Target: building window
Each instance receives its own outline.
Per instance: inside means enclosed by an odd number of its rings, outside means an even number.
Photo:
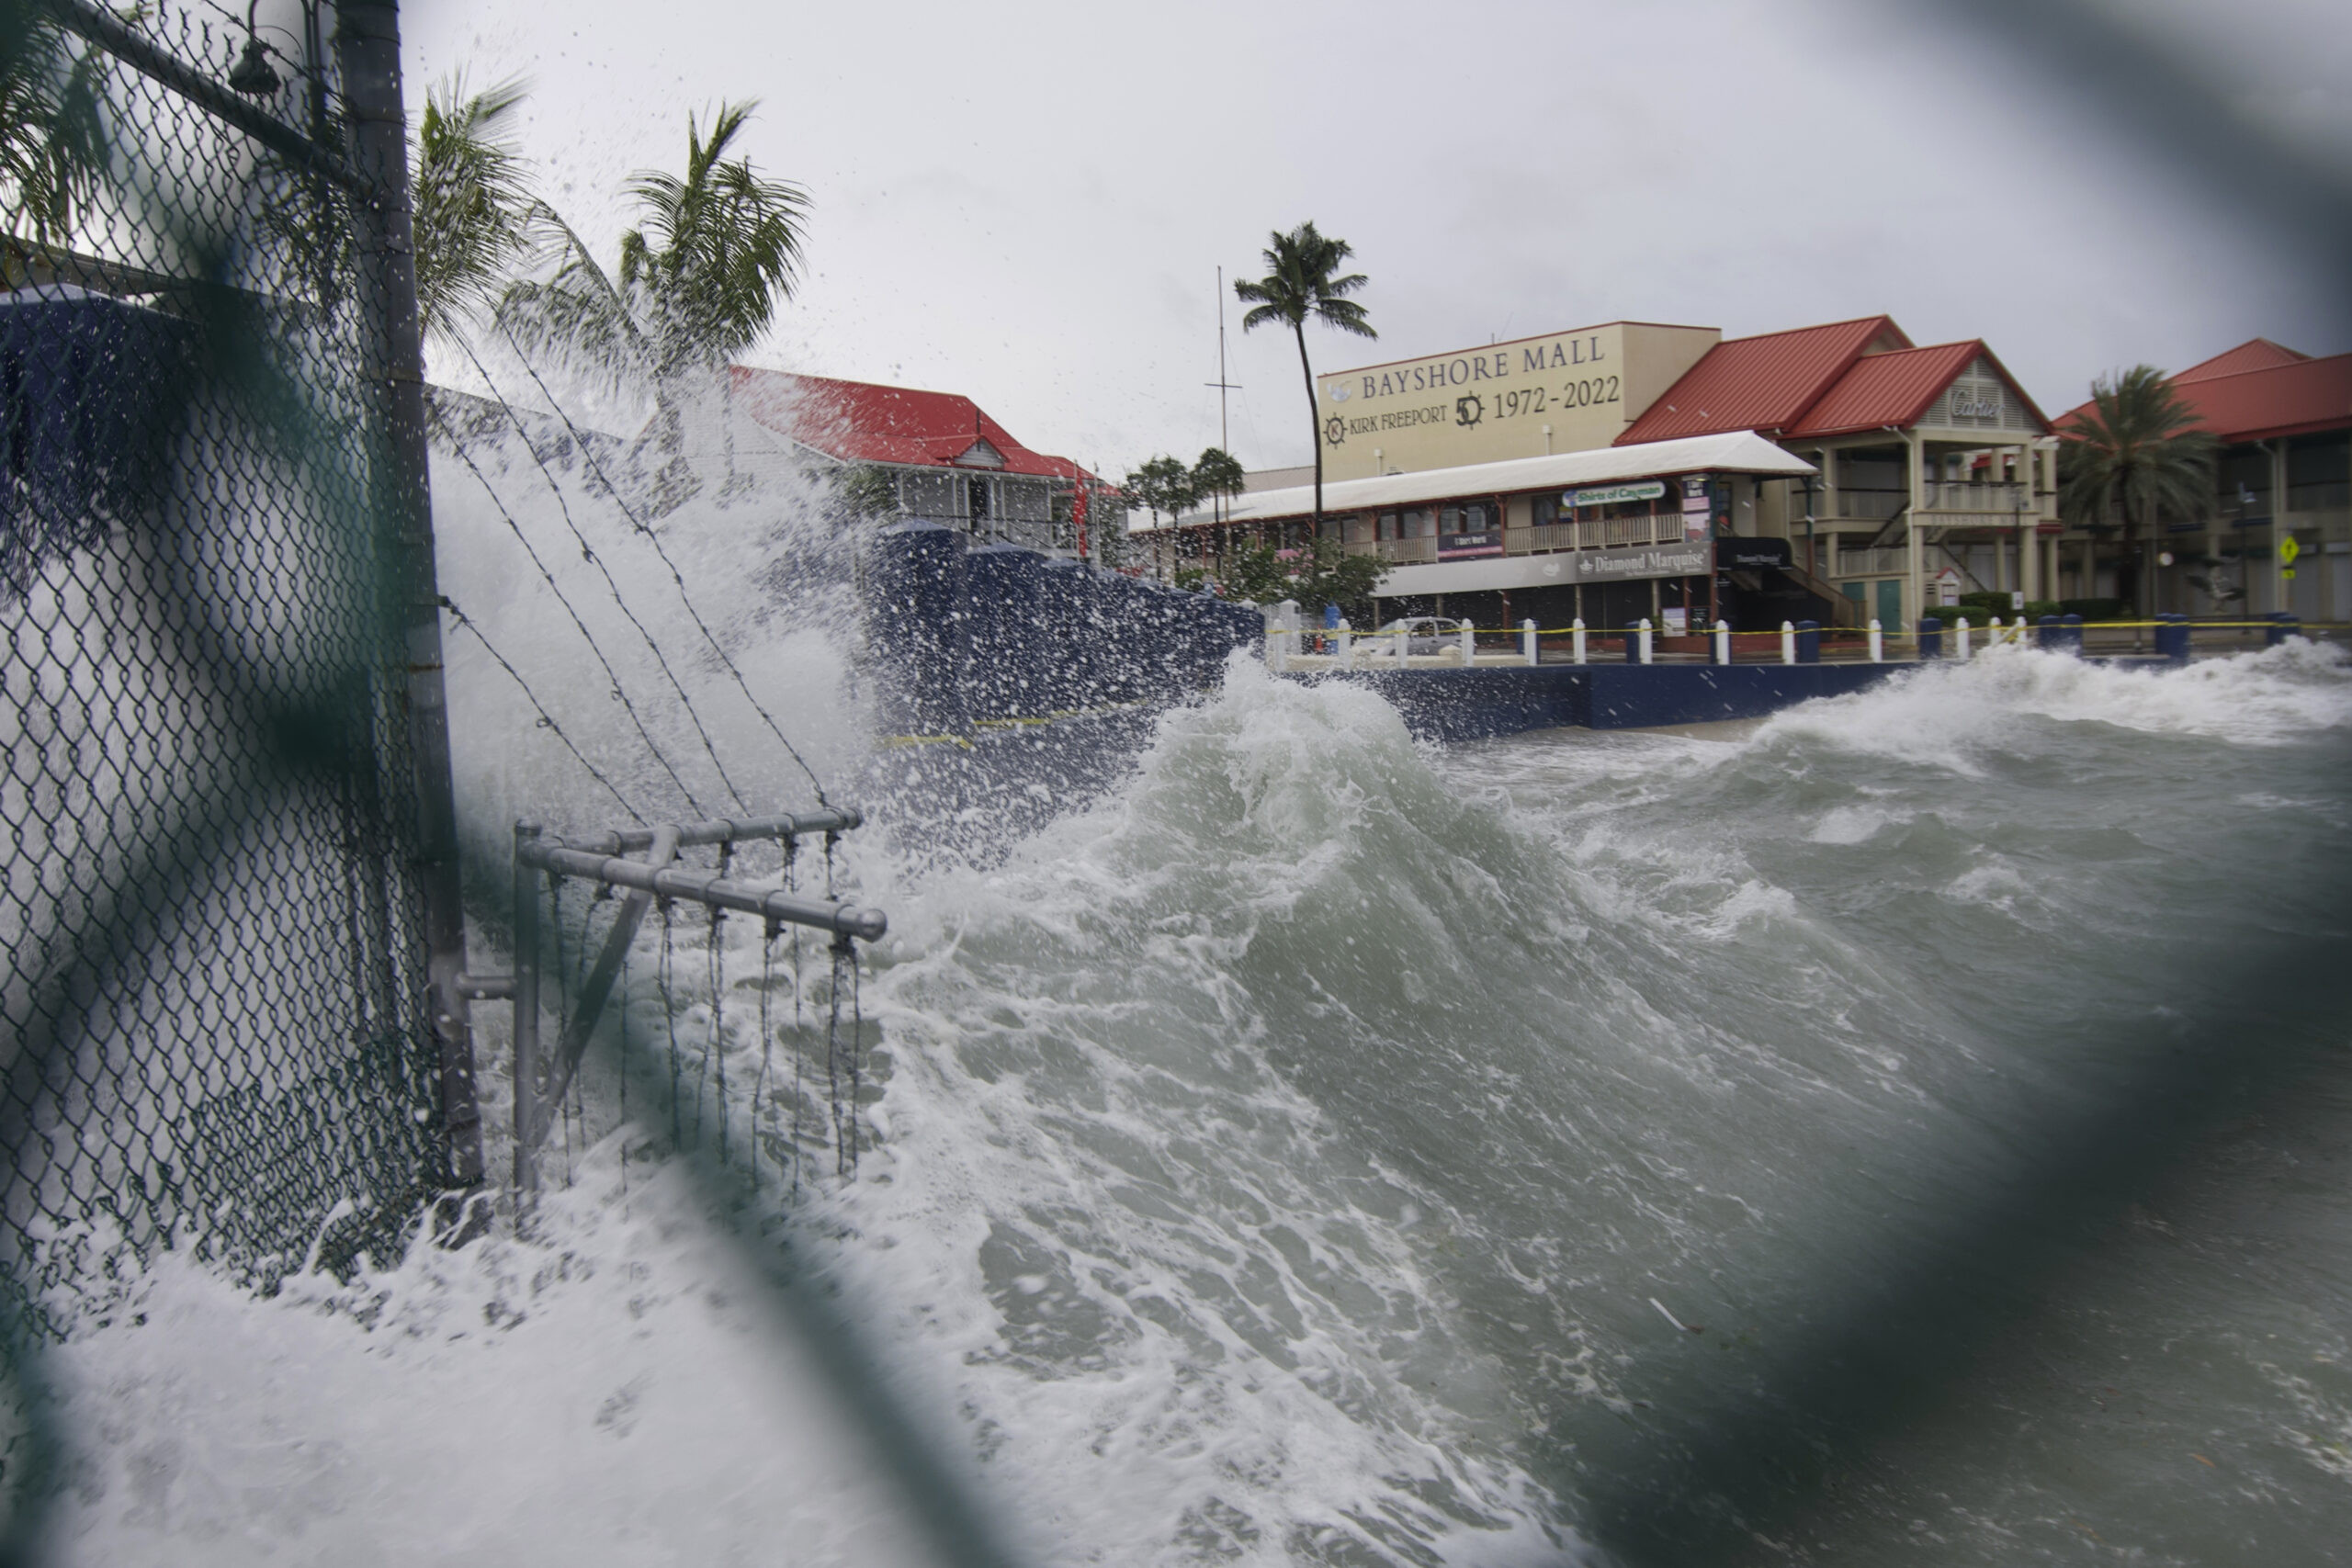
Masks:
[[[992,515],[990,483],[985,479],[972,478],[967,481],[969,503],[968,513],[970,532],[985,532]]]

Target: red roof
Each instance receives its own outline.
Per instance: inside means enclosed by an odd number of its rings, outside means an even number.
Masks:
[[[2315,360],[2281,348],[2277,352],[2292,357],[2231,372],[2212,373],[2209,368],[2258,347],[2278,348],[2258,339],[2169,379],[2171,384],[2201,423],[2228,444],[2352,428],[2352,353]],[[2061,432],[2092,409],[2087,401],[2060,418]]]
[[[1952,381],[1980,359],[1987,363],[2043,429],[2048,425],[2038,408],[1980,339],[1866,355],[1854,360],[1844,375],[1805,412],[1800,423],[1785,432],[1791,437],[1826,436],[1887,428],[1906,428],[1917,423]]]
[[[2256,338],[2179,372],[2169,378],[2176,383],[2257,369],[2273,368],[2308,360],[2310,356],[2263,338]]]
[[[1718,343],[1623,432],[1614,444],[1626,445],[1741,430],[1775,434],[1791,429],[1857,360],[1867,354],[1912,348],[1911,341],[1891,319],[1883,315]]]
[[[2352,427],[2352,353],[2322,359],[2304,359],[2271,367],[2176,384],[2184,400],[2199,415],[2200,421],[2227,442],[2244,442]]]
[[[1093,477],[1071,460],[1035,452],[1023,445],[969,399],[961,395],[730,366],[731,384],[744,409],[759,423],[816,451],[841,460],[1034,475],[1074,479]]]

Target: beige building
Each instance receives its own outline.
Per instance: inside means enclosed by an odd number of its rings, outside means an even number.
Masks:
[[[2031,600],[2056,596],[2055,442],[2050,423],[1981,340],[1917,347],[1889,317],[1876,316],[1726,341],[1713,328],[1623,321],[1342,371],[1318,378],[1326,479],[1338,482],[1752,431],[1814,469],[1799,478],[1743,478],[1713,523],[1718,535],[1788,539],[1794,568],[1840,598],[1838,619],[1910,630],[1922,614],[1967,592],[2003,592]],[[1352,548],[1398,548],[1361,517],[1334,525]]]
[[[1464,350],[1327,373],[1317,381],[1326,479],[1345,480],[1609,447],[1660,396],[1722,339],[1715,328],[1618,321]]]

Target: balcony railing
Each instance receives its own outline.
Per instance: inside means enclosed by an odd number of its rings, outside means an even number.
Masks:
[[[1569,550],[1577,547],[1577,525],[1572,523],[1507,529],[1504,536],[1506,554],[1513,556]]]
[[[1923,487],[1926,511],[1984,513],[2032,513],[2035,509],[2034,499],[2027,484],[2013,482],[1932,481]]]
[[[1644,547],[1658,543],[1679,544],[1685,539],[1683,518],[1678,512],[1561,523],[1503,530],[1504,553],[1510,557],[1583,549]],[[1391,563],[1433,562],[1440,558],[1436,537],[1423,537],[1399,540],[1357,540],[1344,546],[1350,555],[1372,556]]]
[[[1841,488],[1835,491],[1835,516],[1845,519],[1883,521],[1894,517],[1908,501],[1907,491],[1893,490]]]
[[[1437,540],[1433,536],[1394,540],[1363,540],[1349,542],[1343,547],[1348,555],[1371,556],[1391,563],[1431,562],[1437,558]]]
[[[1837,557],[1837,575],[1843,577],[1892,575],[1907,571],[1908,555],[1906,547],[1886,547],[1838,551]]]
[[[1682,533],[1679,514],[1624,516],[1578,523],[1580,542],[1587,547],[1615,547],[1646,546],[1657,541],[1670,526],[1673,539],[1679,540]]]

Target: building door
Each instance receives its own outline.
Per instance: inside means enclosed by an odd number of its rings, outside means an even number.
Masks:
[[[1902,583],[1900,580],[1880,580],[1876,585],[1876,617],[1884,630],[1894,631],[1902,629]]]

